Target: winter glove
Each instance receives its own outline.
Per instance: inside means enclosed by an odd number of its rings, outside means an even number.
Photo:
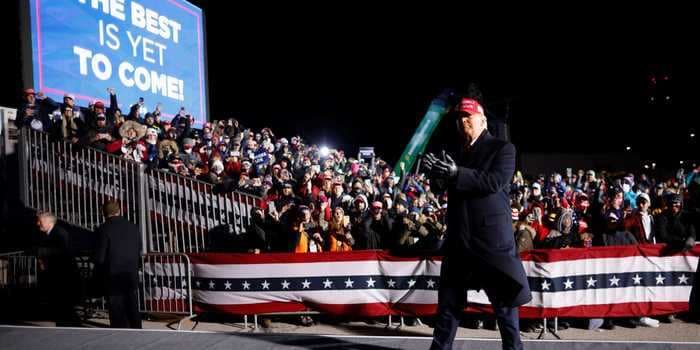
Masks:
[[[448,155],[443,151],[442,156],[442,160],[438,159],[431,153],[426,156],[426,157],[432,165],[432,173],[435,177],[445,179],[449,181],[454,180],[457,176],[458,172],[458,168],[455,161]]]
[[[683,249],[684,251],[688,251],[692,249],[695,245],[695,239],[692,237],[688,237],[685,241],[684,247]]]

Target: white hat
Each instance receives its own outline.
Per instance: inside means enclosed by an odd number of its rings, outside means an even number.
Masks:
[[[637,201],[638,203],[640,199],[642,199],[646,200],[647,203],[651,203],[651,201],[649,195],[646,193],[640,193],[637,197]]]

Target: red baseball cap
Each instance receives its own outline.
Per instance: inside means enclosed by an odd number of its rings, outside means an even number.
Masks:
[[[462,98],[459,105],[458,110],[460,112],[471,114],[474,114],[479,113],[483,115],[484,111],[483,107],[479,104],[479,102],[473,99],[469,98]]]

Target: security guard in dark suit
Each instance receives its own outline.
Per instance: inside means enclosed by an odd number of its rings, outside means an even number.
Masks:
[[[141,318],[138,308],[137,292],[138,288],[138,270],[141,254],[142,238],[138,227],[121,216],[119,203],[113,201],[107,201],[103,206],[103,213],[107,220],[97,229],[99,241],[95,259],[104,277],[105,291],[109,300],[108,306],[111,328],[142,328]]]
[[[448,208],[448,234],[442,249],[445,256],[442,263],[440,285],[438,297],[438,312],[431,349],[450,349],[466,303],[466,293],[468,289],[484,289],[493,307],[498,323],[504,349],[522,349],[519,328],[518,306],[525,304],[532,299],[522,263],[517,255],[512,227],[508,191],[515,168],[515,148],[512,144],[489,135],[483,108],[475,99],[462,98],[456,108],[456,122],[464,143],[456,162],[443,152],[441,158],[429,153],[423,160],[424,167],[435,180],[445,182],[449,191]]]
[[[79,275],[74,259],[74,249],[68,232],[56,224],[57,218],[51,212],[38,212],[37,217],[37,226],[40,231],[46,234],[40,244],[38,251],[40,270],[40,283],[48,295],[52,312],[57,326],[73,326],[78,325],[78,318],[73,309],[80,296],[76,287],[79,282]]]

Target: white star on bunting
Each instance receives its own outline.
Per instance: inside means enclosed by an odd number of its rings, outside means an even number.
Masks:
[[[609,281],[610,281],[610,286],[619,286],[619,281],[621,280],[615,277],[617,276],[613,276]]]
[[[641,283],[642,277],[640,277],[637,273],[633,278],[634,282],[632,282],[636,285],[640,285]]]
[[[545,280],[544,280],[541,285],[543,291],[544,290],[549,290],[551,284]]]
[[[660,274],[655,278],[656,280],[656,285],[660,285],[659,284],[663,285],[664,283],[665,277],[664,277]]]

